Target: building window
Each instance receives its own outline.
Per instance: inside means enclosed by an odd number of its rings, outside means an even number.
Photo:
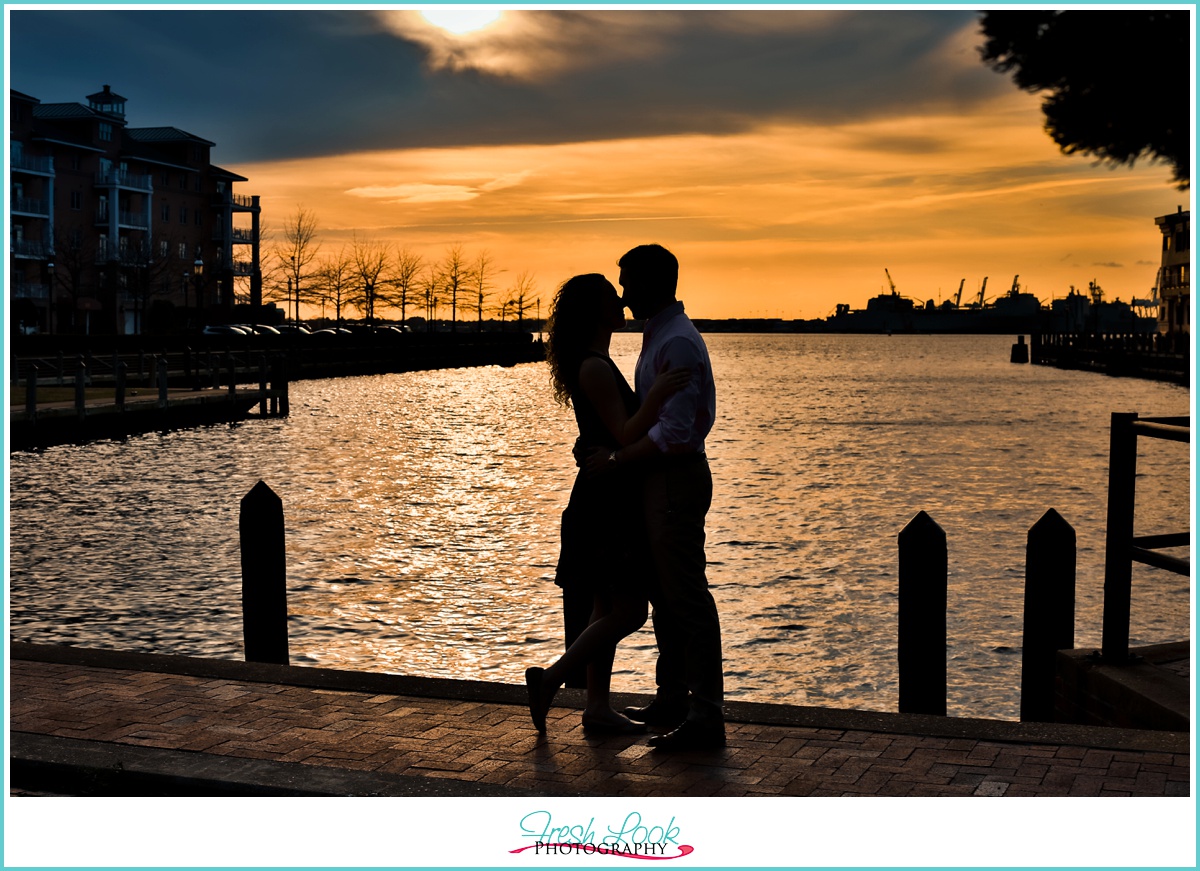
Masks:
[[[80,170],[81,166],[81,158],[77,155],[71,155],[70,165],[72,170],[76,171]]]
[[[187,260],[187,248],[186,243],[179,243],[178,250],[178,256],[180,260]]]
[[[188,220],[188,210],[186,206],[181,206],[180,211],[180,223],[186,224]]]
[[[99,139],[102,141],[111,141],[113,129],[111,124],[103,122],[99,123]]]
[[[165,202],[161,204],[161,219],[164,223],[170,221],[170,207],[168,203]]]
[[[202,213],[200,210],[196,210],[194,218],[194,222],[196,226],[202,226]]]
[[[72,191],[70,194],[70,207],[74,210],[82,210],[82,195],[80,191]]]
[[[159,247],[159,255],[160,259],[166,259],[169,254],[169,243],[165,240],[161,240]]]
[[[181,174],[179,178],[179,189],[187,191],[187,179],[186,174]]]

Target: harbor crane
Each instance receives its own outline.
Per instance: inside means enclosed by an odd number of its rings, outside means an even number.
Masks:
[[[1019,285],[1018,281],[1019,277],[1019,274],[1013,276],[1014,277],[1012,285],[1010,290],[1010,294],[1014,295],[1019,292]]]
[[[961,304],[961,300],[963,289],[965,282],[965,277],[960,281],[960,285],[957,292],[955,300],[955,309],[959,308]]]
[[[893,281],[887,268],[885,266],[885,273],[892,295],[896,295],[897,293],[896,287]]]
[[[983,279],[979,293],[978,300],[978,307],[983,309],[985,297],[985,292],[988,278],[986,275]]]

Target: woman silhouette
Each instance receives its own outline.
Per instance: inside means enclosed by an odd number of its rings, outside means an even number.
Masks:
[[[561,548],[555,581],[561,586],[577,586],[593,595],[593,610],[589,624],[557,661],[547,668],[529,667],[525,674],[532,720],[539,733],[546,731],[546,717],[556,692],[574,668],[587,664],[586,704],[582,717],[584,730],[633,734],[646,729],[611,708],[609,693],[616,643],[645,624],[652,563],[647,550],[639,460],[659,452],[646,435],[665,399],[688,383],[689,373],[685,368],[659,374],[640,409],[636,396],[609,355],[611,333],[625,325],[623,304],[614,286],[600,274],[584,274],[569,279],[557,291],[548,320],[546,354],[556,401],[573,407],[582,445],[601,446],[607,454],[602,473],[578,472],[562,522]]]

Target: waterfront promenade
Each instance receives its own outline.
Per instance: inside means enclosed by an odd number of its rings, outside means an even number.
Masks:
[[[738,702],[728,703],[729,744],[723,751],[668,754],[653,751],[642,736],[591,736],[580,728],[581,691],[562,690],[550,714],[548,736],[537,736],[529,721],[523,686],[14,643],[10,647],[12,789],[15,795],[62,794],[109,795],[662,796],[1185,796],[1190,794],[1189,735],[1182,733],[940,717]],[[617,693],[617,704],[645,703],[649,697]]]

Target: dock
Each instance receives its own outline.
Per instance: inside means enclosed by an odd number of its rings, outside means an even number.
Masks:
[[[664,754],[648,746],[645,736],[594,736],[581,729],[582,690],[560,690],[548,719],[548,735],[538,735],[530,723],[523,686],[12,642],[10,649],[10,783],[14,795],[297,796],[607,796],[620,797],[917,796],[1190,796],[1189,733],[948,717],[734,701],[727,702],[728,746],[718,751]],[[650,696],[617,693],[616,705],[647,704]]]

